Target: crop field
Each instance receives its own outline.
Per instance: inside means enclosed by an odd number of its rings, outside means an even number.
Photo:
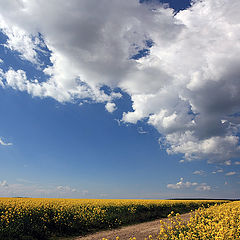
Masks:
[[[225,203],[225,204],[213,206],[209,208],[200,208],[191,215],[190,221],[185,225],[179,215],[175,217],[169,216],[171,219],[172,225],[165,225],[162,221],[162,227],[160,232],[157,238],[149,237],[149,239],[153,239],[178,240],[176,239],[183,240],[210,240],[208,239],[235,240],[240,239],[240,203],[238,200],[237,202]]]
[[[208,200],[204,201],[200,200],[112,200],[78,199],[45,199],[23,198],[0,198],[0,239],[47,239],[51,236],[62,236],[79,235],[103,229],[111,229],[123,225],[141,222],[167,216],[172,211],[180,213],[185,213],[204,205],[205,206],[214,204],[217,202]]]

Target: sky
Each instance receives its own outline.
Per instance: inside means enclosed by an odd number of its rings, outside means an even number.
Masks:
[[[47,1],[27,0],[16,0],[8,1],[0,0],[0,165],[0,196],[8,197],[106,198],[125,199],[214,198],[240,198],[240,146],[239,142],[240,130],[240,17],[238,11],[240,4],[239,0],[197,0],[193,1],[165,0],[133,0],[129,1],[109,0],[81,0],[51,0]]]

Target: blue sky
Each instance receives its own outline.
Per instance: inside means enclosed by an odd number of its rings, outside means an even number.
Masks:
[[[55,0],[51,0],[43,7],[36,1],[0,2],[0,102],[1,115],[0,122],[0,196],[56,197],[75,198],[122,198],[155,199],[178,198],[240,198],[239,183],[240,185],[239,106],[239,81],[240,73],[238,68],[240,47],[236,46],[233,52],[233,43],[238,39],[239,17],[235,10],[239,4],[237,0],[231,5],[224,0],[198,1],[190,6],[189,1],[169,1],[169,8],[157,1],[107,2],[105,6],[99,6],[95,0],[78,2],[73,0],[67,6],[60,8]],[[218,22],[216,16],[222,16]],[[32,15],[32,21],[27,20]]]

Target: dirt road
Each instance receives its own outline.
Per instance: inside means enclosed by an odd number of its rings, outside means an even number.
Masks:
[[[134,225],[128,226],[113,230],[102,231],[89,235],[82,237],[77,237],[72,239],[75,240],[102,240],[102,238],[105,238],[109,240],[115,240],[117,236],[122,240],[129,240],[130,237],[136,237],[137,240],[143,240],[151,234],[153,237],[157,235],[160,229],[160,222],[159,224],[160,219],[159,219],[150,222],[142,223]],[[187,221],[190,219],[190,215],[188,212],[187,214],[183,214],[182,213],[181,218]],[[170,224],[169,220],[165,218],[166,219],[161,219],[162,220]]]

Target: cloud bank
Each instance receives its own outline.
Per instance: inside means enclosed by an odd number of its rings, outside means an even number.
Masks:
[[[5,88],[10,87],[17,90],[26,91],[33,96],[44,97],[51,97],[60,102],[73,102],[85,99],[105,103],[107,111],[112,112],[117,108],[113,100],[122,96],[115,89],[119,88],[129,94],[131,98],[133,111],[123,113],[122,121],[133,123],[143,120],[157,129],[162,137],[159,142],[169,154],[183,154],[186,160],[205,159],[209,161],[222,163],[232,158],[239,157],[240,151],[239,141],[240,107],[240,71],[239,67],[240,59],[240,16],[238,12],[240,5],[238,0],[199,0],[192,2],[191,7],[185,10],[176,13],[171,9],[156,3],[149,4],[145,3],[140,4],[137,0],[133,1],[104,0],[100,3],[96,0],[69,1],[57,0],[42,1],[30,0],[6,1],[0,0],[0,29],[8,38],[4,46],[8,49],[18,53],[21,59],[30,63],[45,75],[47,80],[29,79],[28,73],[21,69],[0,70],[0,85]],[[108,86],[112,91],[108,93],[104,92],[102,86]]]
[[[74,188],[70,186],[63,185],[59,185],[57,186],[53,185],[43,186],[25,179],[17,179],[17,182],[13,183],[9,183],[5,180],[0,181],[0,192],[1,196],[16,197],[57,197],[55,196],[62,197],[85,197],[89,194],[88,190],[83,190]]]
[[[188,181],[186,182],[185,183],[183,178],[181,178],[180,181],[175,184],[167,184],[167,188],[172,189],[183,189],[190,188],[194,187],[196,191],[209,191],[211,190],[211,186],[207,185],[207,183],[203,183],[191,182]]]

